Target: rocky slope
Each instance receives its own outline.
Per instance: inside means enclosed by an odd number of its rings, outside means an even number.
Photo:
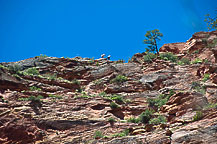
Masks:
[[[217,142],[217,52],[217,31],[211,32],[202,32],[196,33],[185,43],[181,43],[165,44],[160,50],[161,54],[157,57],[151,54],[143,53],[135,54],[127,64],[120,61],[108,61],[105,59],[93,59],[77,57],[73,58],[62,58],[48,57],[43,55],[17,62],[5,63],[1,63],[0,70],[0,143],[6,144],[17,143],[27,144],[28,143],[47,144],[58,143],[71,144],[80,143],[133,144],[137,143],[170,144],[189,143],[193,144],[204,143],[213,144]]]

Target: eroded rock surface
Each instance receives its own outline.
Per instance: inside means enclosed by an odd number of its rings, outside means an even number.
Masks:
[[[60,58],[40,56],[16,62],[6,63],[1,63],[0,68],[0,143],[6,144],[13,143],[32,144],[30,143],[45,144],[49,144],[62,143],[67,144],[86,143],[99,144],[97,143],[116,144],[138,144],[142,143],[147,144],[172,144],[195,143],[213,144],[217,143],[217,67],[216,43],[217,32],[203,32],[195,33],[187,42],[179,43],[166,44],[160,49],[160,53],[172,52],[178,57],[177,62],[171,62],[168,58],[162,59],[157,57],[148,62],[144,61],[144,57],[147,53],[138,53],[134,55],[129,63],[124,63],[120,61],[109,61],[105,58],[94,60],[95,59],[77,57],[73,58]],[[187,63],[178,63],[184,58]],[[147,112],[151,112],[150,116]]]

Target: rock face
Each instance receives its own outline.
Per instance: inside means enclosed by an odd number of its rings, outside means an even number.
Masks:
[[[17,62],[5,63],[0,63],[0,143],[4,144],[15,143],[29,144],[33,143],[42,144],[64,143],[71,144],[81,143],[132,144],[142,143],[146,144],[157,144],[208,143],[213,144],[217,143],[217,77],[217,55],[216,51],[217,47],[217,31],[211,32],[202,32],[196,33],[185,43],[177,43],[165,44],[160,50],[161,53],[173,52],[178,58],[178,63],[170,62],[168,56],[163,60],[157,57],[149,63],[145,62],[143,57],[148,53],[138,53],[133,56],[129,63],[125,63],[118,61],[109,61],[104,58],[93,60],[95,59],[77,57],[73,58],[59,58],[43,56],[39,56]],[[184,63],[179,63],[184,59],[190,62]]]
[[[165,44],[161,47],[159,52],[171,52],[175,54],[179,54],[184,52],[183,51],[185,44],[184,42],[180,43],[177,43]]]

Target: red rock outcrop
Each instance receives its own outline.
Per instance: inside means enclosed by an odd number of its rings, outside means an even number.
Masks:
[[[175,54],[178,54],[183,53],[184,48],[185,44],[184,42],[179,42],[181,43],[173,43],[165,44],[160,48],[159,52],[171,52]]]
[[[11,143],[20,143],[27,144],[36,143],[40,144],[61,143],[103,143],[112,144],[127,143],[131,144],[138,143],[149,143],[158,144],[171,143],[217,143],[216,136],[217,115],[216,111],[217,105],[217,82],[216,47],[217,31],[212,32],[202,32],[196,33],[185,43],[179,43],[165,44],[160,50],[160,52],[171,52],[177,55],[179,62],[182,58],[186,58],[190,61],[185,64],[168,61],[168,58],[162,59],[159,57],[154,58],[151,62],[144,62],[144,57],[147,53],[138,53],[133,56],[129,63],[124,63],[121,61],[112,61],[105,59],[93,60],[95,59],[77,57],[73,58],[60,58],[41,56],[11,63],[1,63],[0,68],[0,143],[6,144]]]

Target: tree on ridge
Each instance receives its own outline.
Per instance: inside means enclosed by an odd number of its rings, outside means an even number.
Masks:
[[[145,35],[146,39],[144,40],[144,44],[147,44],[148,45],[148,49],[147,47],[146,50],[148,52],[156,52],[157,54],[158,55],[159,55],[159,51],[157,45],[157,41],[161,40],[161,37],[163,37],[163,35],[158,29],[154,29],[154,30],[147,31]]]

